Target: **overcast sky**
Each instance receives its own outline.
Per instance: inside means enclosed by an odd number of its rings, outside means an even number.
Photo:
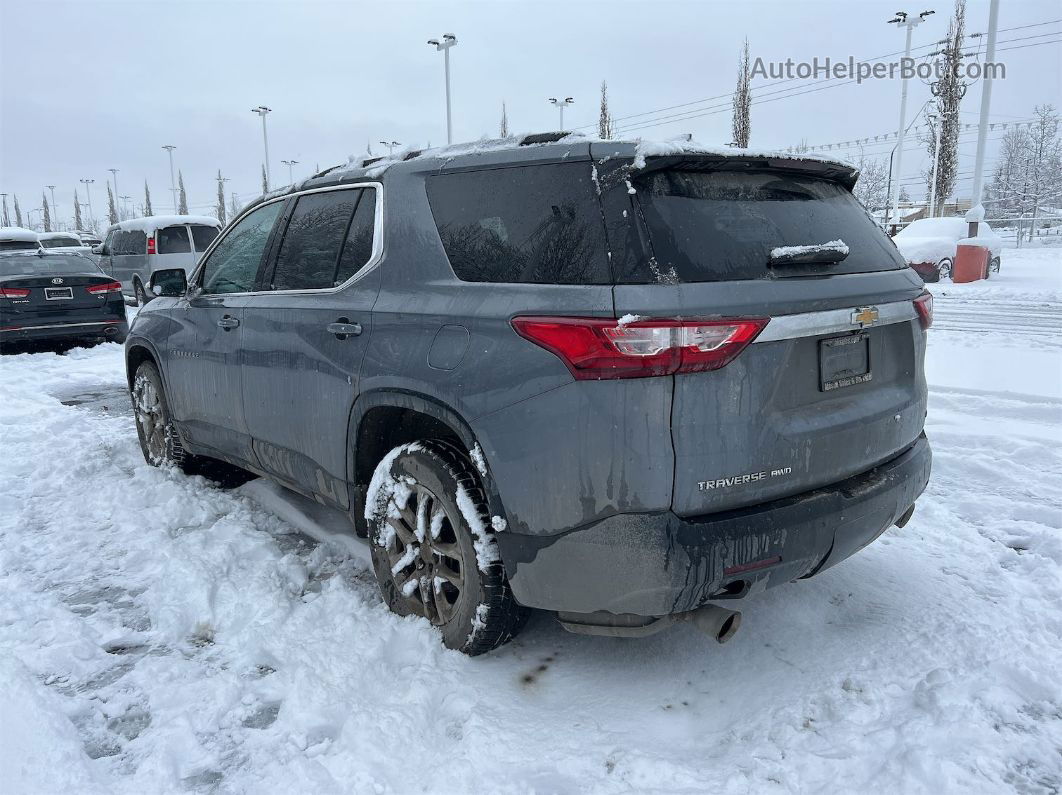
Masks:
[[[730,112],[725,98],[625,120],[621,119],[732,92],[741,42],[748,36],[753,56],[771,60],[871,58],[902,49],[904,35],[886,22],[901,5],[897,0],[852,2],[668,2],[664,0],[593,2],[284,2],[96,2],[0,1],[0,192],[18,195],[23,211],[40,206],[44,185],[55,184],[59,217],[69,223],[78,179],[94,179],[92,201],[96,217],[105,218],[107,168],[118,168],[118,188],[139,206],[147,179],[156,213],[172,209],[165,144],[173,144],[193,211],[213,212],[218,168],[244,202],[261,189],[262,125],[250,108],[267,104],[273,184],[287,182],[286,160],[297,160],[295,179],[340,162],[383,139],[421,146],[445,144],[443,57],[425,41],[452,31],[459,39],[452,51],[454,141],[496,135],[503,100],[514,131],[556,130],[558,117],[547,96],[573,96],[577,103],[566,112],[567,128],[596,124],[600,81],[608,80],[611,109],[621,124],[651,123],[671,114],[716,112],[637,129],[638,136],[665,138],[689,132],[699,141],[724,144],[730,140]],[[752,146],[771,147],[838,142],[895,131],[898,113],[899,81],[883,80],[837,86],[752,107]],[[1035,104],[1060,101],[1060,23],[1000,31],[997,59],[1007,64],[1007,78],[993,89],[993,123],[1028,119]],[[1000,29],[1062,19],[1057,0],[1001,0]],[[914,47],[931,44],[945,35],[952,1],[930,0],[907,11],[936,10],[914,33]],[[971,133],[961,138],[959,194],[968,189],[976,137]],[[969,0],[967,31],[987,30],[988,1]],[[977,122],[980,85],[972,87],[963,104],[963,122]],[[929,98],[929,87],[916,80],[910,83],[909,114]],[[903,171],[913,179],[927,164],[923,152],[909,152]],[[867,154],[889,151],[888,144],[866,147]]]

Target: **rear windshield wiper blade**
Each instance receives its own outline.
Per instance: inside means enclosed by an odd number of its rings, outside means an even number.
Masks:
[[[810,264],[835,264],[844,260],[849,255],[849,248],[842,240],[838,239],[821,244],[777,247],[771,250],[769,260],[769,265]]]

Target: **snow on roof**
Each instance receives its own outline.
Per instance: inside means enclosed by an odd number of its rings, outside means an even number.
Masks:
[[[11,241],[34,242],[39,242],[39,237],[37,233],[31,230],[19,227],[0,227],[0,240]]]
[[[654,141],[641,139],[635,139],[636,154],[633,166],[636,170],[646,166],[645,157],[683,155],[687,154],[698,155],[708,155],[739,158],[760,157],[810,161],[835,164],[849,168],[856,168],[850,162],[837,158],[810,152],[794,153],[775,150],[764,150],[726,146],[707,145],[691,140]]]
[[[40,241],[50,241],[58,239],[68,239],[80,241],[80,237],[77,234],[69,232],[46,232],[44,233],[39,233],[38,237]]]
[[[120,229],[124,231],[142,231],[149,233],[164,227],[183,224],[194,224],[220,227],[221,225],[217,218],[210,216],[188,215],[157,215],[123,221],[109,227],[108,231],[115,229]]]

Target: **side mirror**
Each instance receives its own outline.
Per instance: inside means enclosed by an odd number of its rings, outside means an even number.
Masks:
[[[103,244],[99,244],[93,246],[91,250],[93,254],[97,255],[101,255],[105,254],[105,248]]]
[[[183,296],[187,291],[187,279],[185,271],[180,268],[158,270],[151,274],[149,281],[149,289],[155,296],[176,297]]]

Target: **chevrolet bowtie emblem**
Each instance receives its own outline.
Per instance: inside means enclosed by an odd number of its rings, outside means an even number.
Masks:
[[[852,312],[851,321],[853,324],[857,324],[861,327],[865,327],[873,325],[879,319],[879,313],[876,307],[860,307]]]

